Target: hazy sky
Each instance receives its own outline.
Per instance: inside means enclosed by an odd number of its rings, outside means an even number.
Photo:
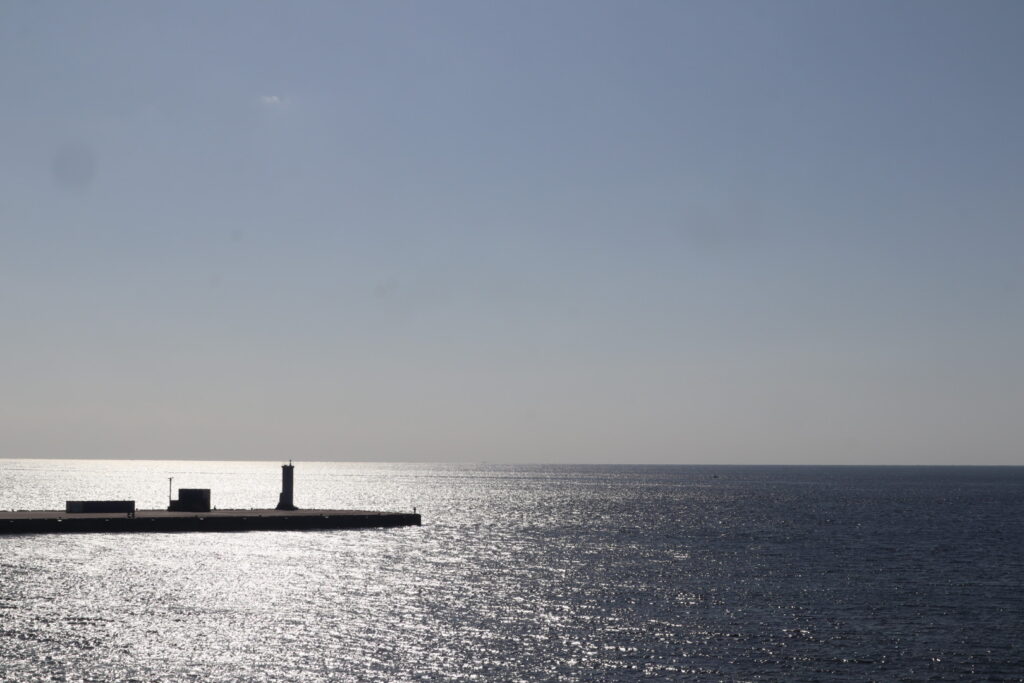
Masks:
[[[1022,2],[685,2],[518,1],[514,2],[6,2],[0,11],[0,457],[235,458],[544,462],[1024,464],[1024,51]]]

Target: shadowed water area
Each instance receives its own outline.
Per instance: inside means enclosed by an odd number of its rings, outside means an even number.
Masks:
[[[398,465],[299,462],[295,470],[297,506],[409,511],[416,505],[424,526],[389,530],[0,537],[0,679],[7,681],[59,680],[272,681],[463,679],[618,680],[655,676],[688,680],[1024,680],[1024,468],[594,467]],[[277,463],[54,461],[0,460],[0,509],[60,508],[68,498],[134,498],[141,508],[166,507],[167,484],[213,488],[213,504],[222,508],[274,507],[281,481]]]

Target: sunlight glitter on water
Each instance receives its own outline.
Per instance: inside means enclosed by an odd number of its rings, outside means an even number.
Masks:
[[[895,484],[868,470],[856,489],[845,490],[830,471],[719,470],[715,485],[701,468],[520,468],[309,463],[296,470],[296,498],[299,505],[391,509],[416,502],[425,516],[421,528],[335,532],[32,536],[3,538],[0,647],[6,680],[292,680],[525,679],[602,680],[648,676],[769,680],[875,680],[913,669],[940,680],[979,670],[1007,678],[1023,669],[1011,634],[1021,632],[1022,597],[1021,476],[980,476],[970,494],[963,493],[962,474],[936,474]],[[158,506],[166,500],[166,475],[213,487],[215,500],[246,507],[272,504],[280,484],[278,463],[113,463],[2,461],[0,507],[59,507],[67,490],[141,491],[142,505]]]

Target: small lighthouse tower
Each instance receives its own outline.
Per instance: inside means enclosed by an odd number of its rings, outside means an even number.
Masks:
[[[282,489],[276,510],[297,510],[293,502],[293,493],[294,467],[289,460],[289,465],[282,465]]]

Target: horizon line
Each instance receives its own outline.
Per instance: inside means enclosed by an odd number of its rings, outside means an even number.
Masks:
[[[1024,464],[984,463],[785,463],[728,462],[724,463],[698,462],[671,463],[667,462],[640,462],[636,463],[604,462],[551,462],[533,461],[511,462],[481,460],[475,461],[361,460],[325,459],[265,458],[248,459],[242,458],[125,458],[117,457],[107,458],[48,456],[31,457],[0,457],[0,461],[81,461],[114,462],[225,462],[274,463],[285,460],[309,463],[339,463],[359,465],[448,465],[471,466],[517,466],[648,467],[768,467],[873,468],[1024,468]]]

